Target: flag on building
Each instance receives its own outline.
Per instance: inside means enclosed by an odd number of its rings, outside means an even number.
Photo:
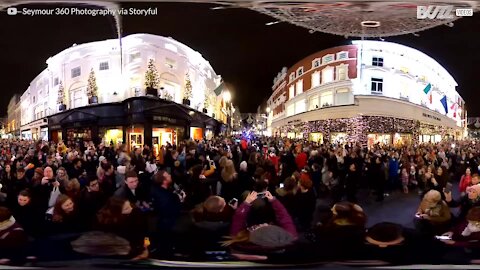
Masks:
[[[426,87],[425,87],[423,91],[424,91],[425,94],[428,94],[431,90],[432,86],[429,82]]]
[[[433,102],[432,97],[432,93],[430,93],[429,98],[430,104],[434,103]]]
[[[442,104],[445,110],[446,114],[448,114],[448,112],[447,99],[446,94],[440,101]]]

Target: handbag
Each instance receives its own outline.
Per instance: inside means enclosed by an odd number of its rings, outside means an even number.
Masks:
[[[61,193],[58,187],[53,187],[53,190],[51,191],[48,206],[48,208],[50,208],[54,207],[56,202],[58,198]]]

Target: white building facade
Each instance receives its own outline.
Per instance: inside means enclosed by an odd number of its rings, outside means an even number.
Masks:
[[[352,45],[340,46],[321,51],[307,57],[288,69],[284,68],[276,77],[272,88],[273,92],[267,103],[269,112],[267,122],[269,130],[273,135],[294,138],[303,138],[320,142],[332,142],[359,141],[370,146],[379,143],[411,143],[437,141],[449,138],[459,138],[464,136],[466,114],[464,101],[456,90],[457,83],[444,67],[427,55],[415,49],[395,43],[376,41],[353,41]]]
[[[100,41],[71,46],[46,60],[47,66],[30,84],[28,88],[21,97],[21,133],[23,138],[38,139],[46,139],[48,132],[47,117],[60,112],[59,107],[59,89],[62,84],[64,91],[64,96],[63,100],[67,111],[88,106],[87,87],[90,73],[93,69],[98,87],[98,104],[121,102],[132,97],[145,96],[145,75],[149,60],[153,58],[159,77],[159,96],[164,97],[167,93],[175,103],[182,103],[187,75],[191,82],[192,87],[191,108],[201,111],[207,109],[208,116],[213,116],[218,97],[213,91],[221,83],[221,77],[215,73],[209,62],[203,58],[201,54],[185,45],[171,38],[147,34],[133,34],[122,38],[122,50],[118,39]],[[205,99],[211,100],[207,108],[205,106]]]

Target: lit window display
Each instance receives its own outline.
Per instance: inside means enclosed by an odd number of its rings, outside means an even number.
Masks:
[[[295,133],[294,132],[290,132],[288,133],[287,134],[287,138],[291,139],[295,139]]]
[[[436,143],[441,141],[442,139],[441,135],[420,135],[419,138],[419,142],[422,143]]]
[[[99,136],[104,144],[107,145],[113,144],[115,146],[123,143],[123,128],[121,127],[116,127],[114,128],[101,128],[99,131]]]
[[[411,145],[412,143],[412,135],[410,134],[401,134],[397,133],[394,135],[394,139],[393,141],[394,145]]]
[[[323,134],[321,133],[310,133],[309,138],[310,141],[320,143],[318,144],[323,144]]]
[[[347,134],[345,133],[331,133],[331,143],[340,144],[342,144],[346,142]]]
[[[190,135],[193,140],[202,140],[203,138],[203,129],[201,128],[195,127],[191,127],[190,130]]]
[[[132,151],[136,148],[143,148],[144,142],[144,130],[143,126],[133,126],[128,128],[127,129],[127,143],[130,150],[131,151]]]
[[[368,140],[367,144],[369,148],[372,147],[377,144],[384,145],[389,145],[391,142],[391,135],[389,134],[368,134],[367,139]]]

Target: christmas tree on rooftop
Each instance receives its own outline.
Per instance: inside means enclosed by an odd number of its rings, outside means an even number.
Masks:
[[[186,75],[185,82],[184,99],[191,99],[192,97],[192,86],[189,74],[187,73]]]
[[[89,99],[93,97],[98,97],[98,87],[96,81],[95,73],[93,69],[94,68],[92,68],[89,75],[87,87],[87,95]]]
[[[160,82],[160,78],[157,70],[155,66],[155,62],[154,59],[150,59],[148,63],[147,70],[145,74],[145,87],[147,88],[151,88],[158,89],[159,84]]]

